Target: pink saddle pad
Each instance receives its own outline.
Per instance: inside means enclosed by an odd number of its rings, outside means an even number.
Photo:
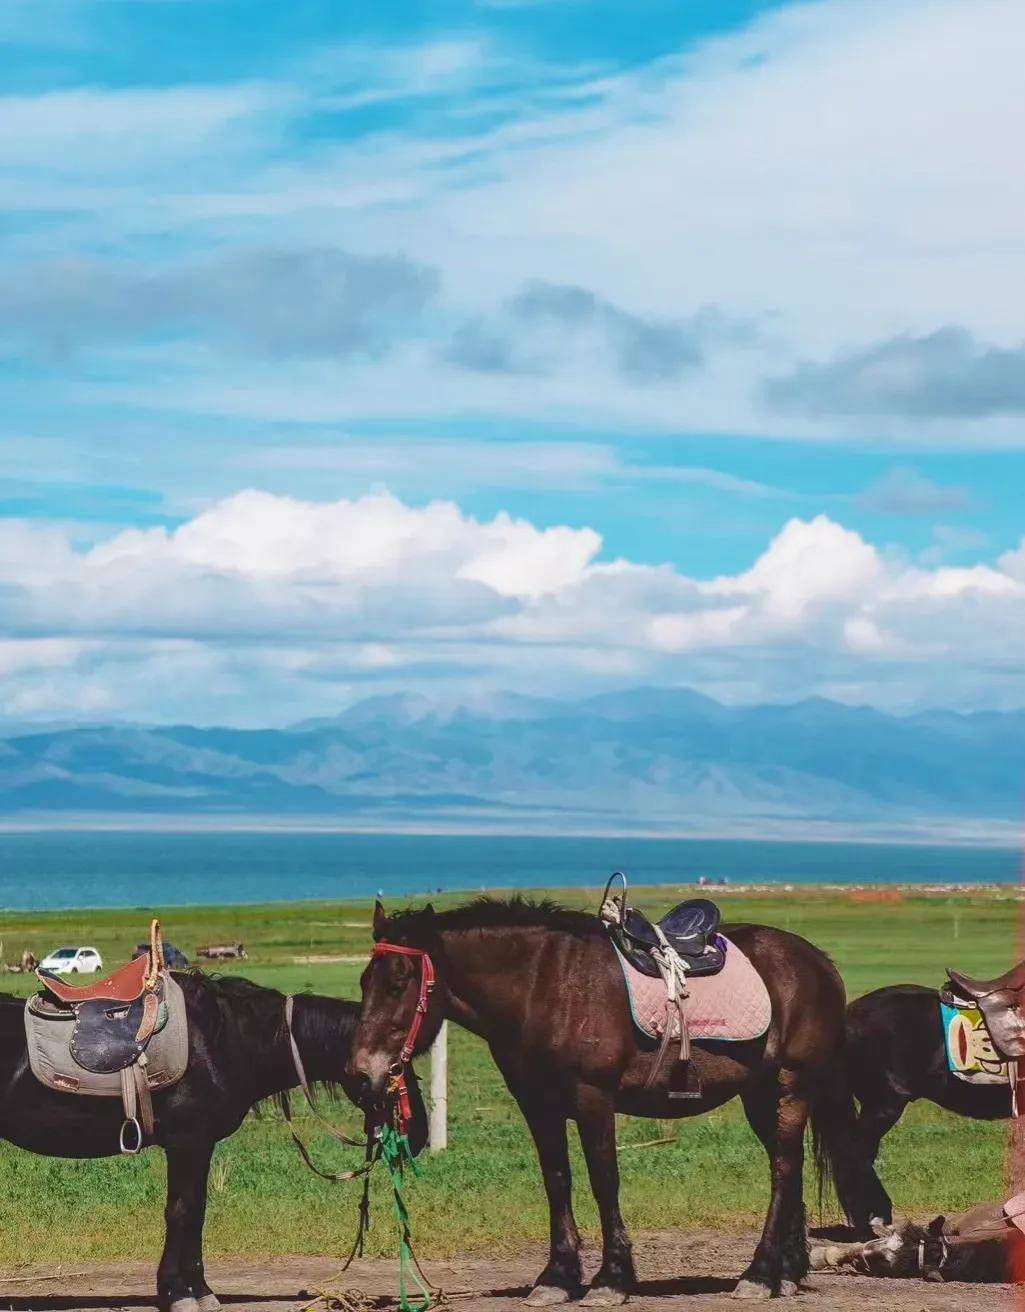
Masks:
[[[772,1014],[771,1001],[763,980],[744,953],[732,942],[726,940],[725,965],[717,975],[687,978],[688,996],[685,1007],[690,1038],[741,1041],[759,1038],[768,1028]],[[622,968],[634,1021],[638,1028],[650,1038],[661,1039],[666,1023],[668,998],[666,986],[661,977],[652,978],[633,967],[617,949],[616,954]],[[672,1012],[673,1033],[678,1035],[679,1021],[674,1008]]]

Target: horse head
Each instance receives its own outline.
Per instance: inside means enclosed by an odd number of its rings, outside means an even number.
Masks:
[[[376,902],[373,921],[374,950],[361,978],[362,1006],[347,1069],[348,1080],[358,1101],[366,1110],[402,1101],[405,1074],[412,1060],[431,1046],[444,1018],[443,982],[439,975],[439,945],[434,929],[435,912],[429,904],[423,909],[388,917],[380,902]]]

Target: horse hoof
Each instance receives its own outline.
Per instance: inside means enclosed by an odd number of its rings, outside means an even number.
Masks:
[[[200,1304],[193,1296],[189,1296],[173,1301],[170,1305],[169,1312],[199,1312]]]
[[[799,1287],[797,1282],[789,1279],[783,1279],[780,1286],[779,1297],[791,1297],[799,1294]]]
[[[531,1292],[525,1301],[525,1306],[532,1307],[548,1307],[567,1302],[570,1298],[569,1292],[561,1287],[538,1285]]]
[[[732,1294],[733,1298],[741,1300],[765,1300],[772,1297],[772,1291],[768,1286],[751,1280],[741,1279]]]
[[[604,1307],[619,1306],[627,1302],[628,1296],[625,1292],[608,1287],[603,1286],[591,1289],[582,1300],[580,1306],[585,1307]]]
[[[222,1307],[217,1296],[211,1292],[199,1297],[197,1301],[199,1312],[218,1312]]]

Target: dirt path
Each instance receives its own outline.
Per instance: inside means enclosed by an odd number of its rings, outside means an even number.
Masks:
[[[628,1305],[633,1312],[738,1312],[739,1305],[727,1296],[756,1242],[754,1236],[691,1231],[640,1235],[634,1242],[641,1287]],[[322,1258],[292,1257],[266,1261],[214,1261],[208,1265],[208,1277],[229,1312],[299,1312],[319,1289],[362,1290],[368,1297],[367,1308],[394,1309],[395,1263],[378,1261],[354,1263],[345,1277],[337,1277],[338,1263]],[[1009,1312],[1015,1303],[1010,1287],[894,1281],[850,1276],[815,1274],[797,1304],[773,1304],[803,1312]],[[115,1272],[71,1263],[58,1279],[39,1279],[45,1272],[0,1273],[0,1311],[66,1312],[141,1312],[154,1308],[152,1266],[132,1263]],[[453,1312],[521,1312],[523,1298],[542,1263],[540,1251],[511,1258],[453,1260],[428,1264],[428,1275],[453,1295]],[[3,1274],[22,1276],[18,1283],[5,1283]],[[590,1270],[596,1254],[588,1253]]]

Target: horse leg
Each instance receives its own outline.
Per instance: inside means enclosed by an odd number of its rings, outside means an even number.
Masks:
[[[582,1282],[581,1266],[579,1253],[580,1239],[572,1210],[572,1185],[565,1115],[555,1106],[526,1094],[516,1097],[527,1122],[537,1150],[550,1212],[550,1250],[548,1264],[537,1279],[526,1302],[530,1307],[545,1306],[566,1302],[579,1292]]]
[[[606,1091],[582,1084],[578,1089],[576,1117],[592,1190],[600,1212],[603,1242],[602,1264],[591,1284],[590,1291],[583,1301],[583,1306],[611,1306],[623,1303],[635,1284],[635,1273],[630,1243],[619,1208],[619,1175],[616,1148],[615,1111],[612,1097]]]
[[[733,1295],[739,1298],[767,1298],[777,1295],[787,1296],[796,1293],[809,1267],[803,1198],[804,1133],[809,1113],[809,1099],[803,1073],[783,1068],[774,1077],[744,1092],[743,1103],[749,1122],[769,1155],[772,1193],[762,1235],[751,1263],[739,1282]]]
[[[892,1202],[875,1168],[875,1164],[882,1139],[897,1123],[908,1103],[894,1094],[891,1099],[871,1107],[864,1103],[858,1120],[856,1146],[860,1178],[857,1193],[857,1206],[851,1217],[853,1225],[865,1233],[873,1232],[878,1225],[891,1225],[893,1217]]]
[[[158,1269],[158,1297],[161,1304],[172,1312],[213,1312],[221,1306],[205,1281],[202,1254],[202,1235],[205,1216],[208,1175],[213,1146],[211,1141],[180,1139],[166,1145],[167,1171],[166,1231],[164,1248]]]

